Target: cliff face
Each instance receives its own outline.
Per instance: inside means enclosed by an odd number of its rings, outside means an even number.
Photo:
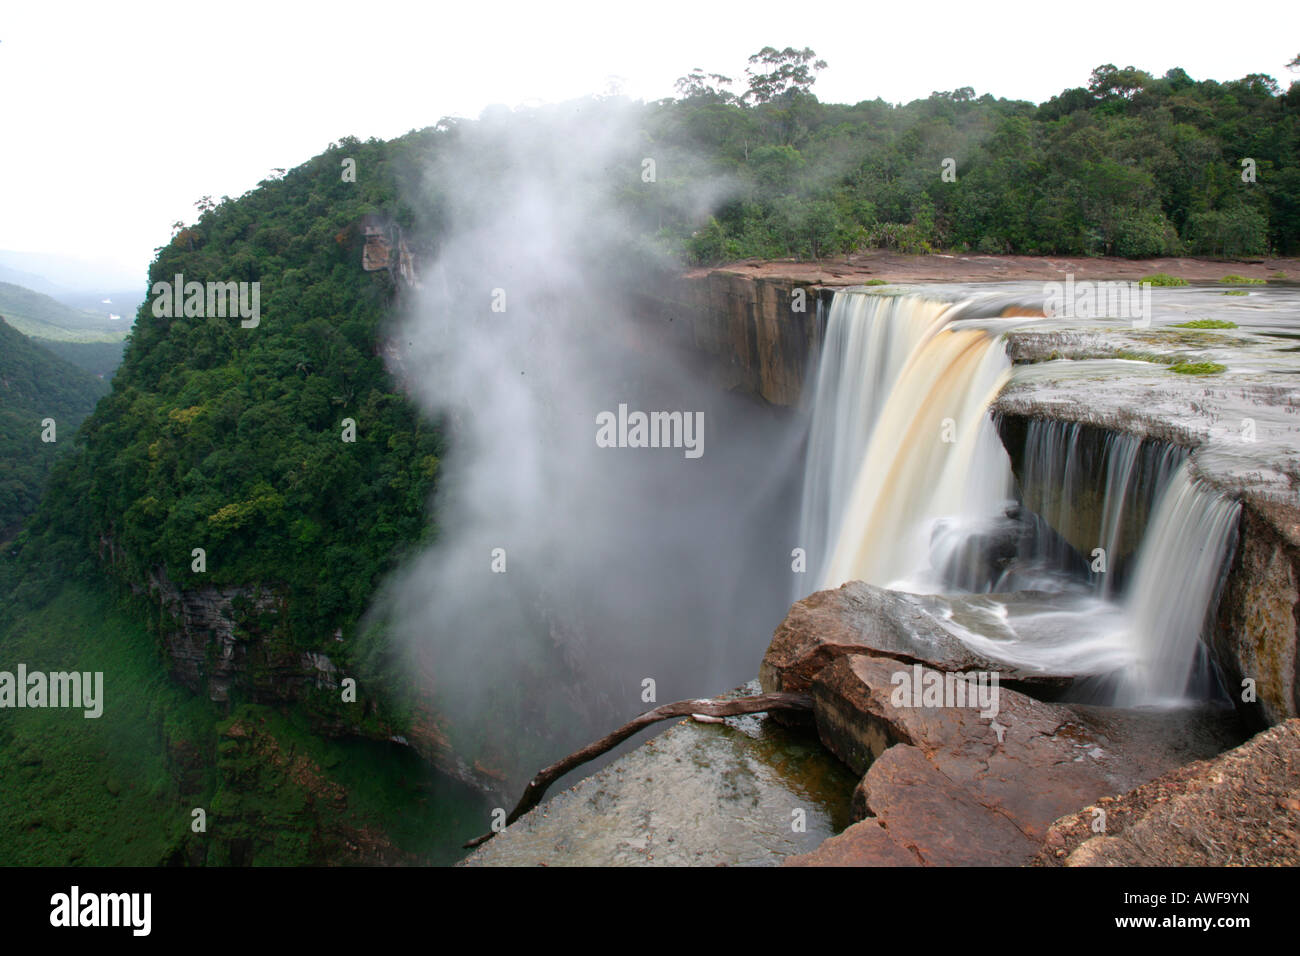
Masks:
[[[1280,532],[1276,522],[1248,502],[1242,512],[1239,544],[1218,609],[1212,647],[1231,691],[1242,689],[1244,680],[1253,679],[1258,700],[1256,721],[1274,725],[1300,713],[1300,661],[1297,654],[1300,631],[1300,549]]]
[[[191,690],[219,703],[228,701],[234,688],[260,703],[288,702],[305,697],[308,690],[338,688],[337,668],[326,654],[317,652],[296,652],[286,644],[275,627],[284,609],[284,598],[276,589],[250,586],[221,588],[209,586],[181,591],[160,567],[150,574],[147,588],[133,587],[136,593],[146,592],[160,609],[160,631],[172,677]]]
[[[404,745],[441,772],[483,794],[501,795],[501,780],[488,770],[469,764],[454,752],[437,715],[417,706],[403,727],[390,726],[367,698],[367,688],[359,687],[354,705],[342,701],[342,681],[347,675],[328,653],[294,648],[280,625],[285,615],[287,597],[278,588],[258,586],[180,588],[162,568],[155,568],[144,584],[126,580],[127,589],[153,606],[151,616],[171,679],[215,702],[230,705],[237,699],[264,705],[290,705],[307,715],[313,727],[324,736],[354,736]],[[111,569],[121,563],[121,551],[110,539],[100,539],[100,556]],[[335,631],[332,640],[342,647],[342,631]]]
[[[820,290],[810,281],[748,276],[721,270],[685,277],[659,288],[643,291],[637,306],[646,328],[682,348],[708,359],[713,380],[719,387],[749,392],[776,406],[795,406],[799,401],[812,360],[818,354],[824,331],[824,310],[819,308]]]

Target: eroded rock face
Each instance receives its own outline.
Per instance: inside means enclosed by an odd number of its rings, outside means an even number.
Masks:
[[[859,828],[833,850],[884,866],[901,852],[930,865],[1023,865],[1035,855],[1054,819],[1102,796],[1121,793],[1165,771],[1218,752],[1235,742],[1235,717],[1224,708],[1159,712],[1122,710],[1045,702],[999,686],[990,718],[987,700],[966,706],[901,706],[895,689],[921,675],[942,683],[944,673],[882,656],[854,654],[841,657],[817,674],[812,684],[818,733],[826,747],[864,776],[854,796],[854,814],[875,819],[892,848],[873,827]],[[865,844],[850,851],[844,845],[860,838]],[[822,863],[817,850],[806,863]]]
[[[713,379],[721,388],[746,390],[777,406],[792,406],[798,403],[812,356],[816,355],[824,330],[818,320],[818,291],[813,282],[780,278],[753,277],[729,270],[718,270],[677,280],[644,292],[638,311],[683,348],[713,358]],[[670,327],[657,319],[671,320]]]
[[[162,614],[160,628],[174,680],[218,703],[226,700],[237,682],[263,700],[289,700],[307,687],[328,686],[334,679],[334,666],[326,655],[296,652],[275,641],[250,639],[274,630],[283,609],[283,597],[273,589],[207,586],[181,591],[160,567],[149,576],[148,593],[159,603]]]
[[[1034,861],[1035,865],[1096,866],[1136,865],[1153,866],[1300,865],[1300,719],[1293,719],[1261,733],[1232,751],[1173,770],[1117,798],[1104,800],[1054,822]]]
[[[1300,461],[1300,425],[1295,416],[1300,390],[1294,383],[1294,359],[1284,357],[1268,334],[1240,329],[1226,337],[1169,328],[1145,330],[1018,330],[1008,335],[1008,349],[1016,360],[1026,362],[992,407],[1004,424],[1039,420],[1076,423],[1101,433],[1121,433],[1188,447],[1192,473],[1207,485],[1242,503],[1237,552],[1229,570],[1209,644],[1213,657],[1242,716],[1259,728],[1300,714],[1297,644],[1300,640]],[[1123,350],[1148,350],[1242,366],[1233,375],[1203,377],[1174,374],[1158,363],[1105,361],[1100,355],[1127,353]],[[1014,462],[1018,453],[1013,428],[1001,431]],[[1253,700],[1243,697],[1242,680],[1253,680]]]
[[[1300,662],[1296,637],[1300,630],[1300,549],[1279,532],[1274,522],[1249,505],[1242,512],[1240,541],[1219,605],[1212,646],[1230,692],[1257,726],[1273,724],[1300,713]],[[1252,680],[1255,701],[1241,699]]]

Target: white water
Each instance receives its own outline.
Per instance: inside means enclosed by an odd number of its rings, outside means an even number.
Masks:
[[[1135,578],[1126,602],[1136,654],[1136,665],[1121,696],[1132,703],[1178,699],[1186,693],[1197,660],[1199,640],[1217,600],[1236,535],[1240,504],[1208,488],[1190,476],[1187,464],[1181,465],[1168,484],[1141,544]]]
[[[1093,589],[1101,598],[1117,594],[1118,564],[1133,533],[1153,512],[1153,502],[1168,483],[1176,468],[1186,459],[1187,450],[1172,444],[1145,444],[1138,435],[1107,432],[1100,449],[1083,441],[1085,429],[1078,423],[1036,420],[1028,424],[1023,461],[1024,503],[1064,537],[1041,542],[1029,558],[1040,566],[1062,566],[1067,559],[1066,549],[1072,544],[1083,557],[1095,561],[1094,548],[1104,551],[1107,570],[1092,575]],[[1104,480],[1098,483],[1095,478],[1104,473]]]
[[[816,385],[801,511],[801,538],[809,557],[809,579],[820,584],[836,543],[853,488],[877,422],[901,370],[921,343],[944,325],[943,314],[951,304],[912,297],[896,297],[836,294],[831,304]]]
[[[931,552],[937,529],[994,518],[1003,513],[1011,497],[1010,466],[987,414],[988,406],[1009,377],[1010,363],[996,337],[984,329],[952,324],[953,305],[916,296],[888,297],[839,294],[832,303],[818,381],[805,481],[801,539],[807,542],[812,578],[821,587],[836,587],[850,579],[913,590],[937,583],[947,555]],[[953,541],[951,534],[938,538],[940,544]]]
[[[851,579],[915,593],[952,594],[995,587],[967,573],[966,549],[1015,522],[1006,515],[1016,496],[1011,467],[987,410],[1011,372],[996,322],[959,321],[966,307],[913,295],[892,297],[839,292],[832,302],[817,379],[802,504],[801,539],[809,557],[808,580],[817,588],[834,588]],[[1027,439],[1024,478],[1040,492],[1027,506],[1042,511],[1040,525],[1076,531],[1074,547],[1058,534],[1049,547],[1035,540],[1030,556],[1021,552],[1017,571],[1000,580],[1054,591],[965,597],[946,618],[945,626],[979,651],[1035,671],[1120,676],[1116,699],[1130,705],[1171,701],[1185,694],[1199,658],[1202,628],[1215,602],[1234,536],[1239,506],[1189,478],[1185,450],[1114,434],[1085,454],[1076,425],[1034,423]],[[1118,599],[1111,574],[1071,581],[1064,554],[1073,552],[1075,565],[1096,546],[1114,555],[1150,512],[1151,517],[1132,564],[1131,584]],[[1075,513],[1086,496],[1093,505],[1083,519]]]

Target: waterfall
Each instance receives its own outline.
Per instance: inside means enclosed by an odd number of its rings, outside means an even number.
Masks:
[[[1201,654],[1201,637],[1217,602],[1235,544],[1240,504],[1216,492],[1190,476],[1187,463],[1178,468],[1161,497],[1138,554],[1136,571],[1126,604],[1137,661],[1121,695],[1130,703],[1175,700],[1186,695]]]
[[[830,307],[815,389],[801,511],[801,539],[808,554],[810,579],[819,583],[826,568],[872,433],[902,368],[918,346],[940,328],[949,303],[913,297],[836,294]]]
[[[922,589],[938,580],[946,555],[933,553],[934,542],[952,542],[953,536],[935,532],[998,517],[1012,496],[1009,464],[986,411],[1007,379],[1011,366],[996,336],[982,328],[953,325],[960,311],[951,304],[918,296],[886,297],[840,293],[832,303],[817,380],[804,487],[801,534],[810,559],[811,580],[823,588],[856,579],[879,585]]]
[[[948,629],[982,653],[1030,668],[1100,677],[1114,701],[1136,706],[1181,698],[1204,657],[1199,639],[1215,606],[1235,537],[1239,505],[1190,478],[1187,449],[1072,423],[1033,420],[1026,427],[1020,489],[988,409],[1012,373],[999,332],[1016,312],[991,299],[951,303],[917,295],[887,296],[840,292],[831,303],[815,384],[802,499],[800,541],[808,556],[808,590],[837,587],[849,579],[916,593],[953,595]]]
[[[1107,432],[1102,436],[1078,423],[1034,420],[1027,427],[1021,480],[1022,502],[1055,532],[1034,537],[1031,553],[1021,555],[1020,581],[1024,581],[1026,567],[1041,571],[1068,567],[1073,563],[1091,566],[1097,548],[1104,552],[1105,570],[1092,575],[1092,588],[1100,597],[1114,596],[1119,590],[1119,582],[1158,498],[1188,453],[1183,447],[1161,442],[1147,442],[1137,435]]]

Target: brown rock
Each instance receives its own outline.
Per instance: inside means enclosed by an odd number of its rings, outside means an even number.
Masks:
[[[1028,673],[1004,662],[997,662],[973,652],[947,629],[931,610],[939,610],[937,600],[876,587],[856,580],[833,590],[819,591],[796,603],[776,631],[761,664],[759,676],[764,692],[804,692],[811,686],[814,676],[834,660],[847,654],[877,654],[912,663],[920,661],[946,671],[998,670],[1005,682],[1057,689],[1070,681],[1069,676]]]
[[[819,737],[846,764],[866,774],[854,797],[855,812],[874,816],[891,842],[924,863],[946,865],[1018,865],[1032,860],[1057,817],[1109,795],[1123,792],[1189,760],[1213,754],[1232,743],[1235,717],[1227,711],[1141,712],[1042,702],[999,685],[996,724],[974,707],[894,706],[896,674],[912,680],[916,666],[891,658],[856,654],[841,657],[817,675],[812,685]],[[882,858],[879,835],[868,827],[866,837],[843,836],[871,841],[864,849],[835,851]],[[921,666],[923,680],[943,673]]]
[[[895,842],[875,818],[858,822],[839,834],[826,840],[810,853],[789,857],[783,862],[783,866],[806,867],[818,866],[841,867],[884,866],[916,866],[920,864],[918,858]]]
[[[1099,820],[1090,807],[1054,822],[1033,862],[1037,865],[1097,866],[1130,865],[1159,866],[1300,865],[1300,801],[1293,796],[1300,791],[1300,717],[1263,732],[1231,751],[1170,771],[1126,793],[1105,807],[1104,832],[1096,832]]]

